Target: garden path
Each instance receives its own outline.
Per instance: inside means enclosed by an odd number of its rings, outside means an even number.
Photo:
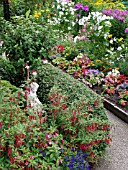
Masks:
[[[124,122],[113,114],[111,112],[107,111],[107,113],[108,117],[111,122],[113,126],[112,131],[111,129],[112,141],[111,146],[107,149],[106,153],[106,157],[105,159],[101,159],[98,163],[93,169],[94,170],[128,170],[128,124]]]

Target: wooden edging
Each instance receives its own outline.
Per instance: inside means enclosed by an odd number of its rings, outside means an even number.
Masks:
[[[118,107],[117,106],[106,99],[103,99],[103,102],[106,109],[110,111],[117,116],[127,123],[128,123],[128,113],[127,113],[123,110]]]

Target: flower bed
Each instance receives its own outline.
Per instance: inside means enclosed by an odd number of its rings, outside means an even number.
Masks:
[[[30,170],[42,168],[45,169],[71,169],[75,168],[82,169],[89,169],[88,163],[93,163],[103,156],[106,148],[111,143],[111,138],[109,134],[110,128],[110,123],[108,119],[100,97],[87,87],[81,83],[65,73],[51,65],[47,64],[40,68],[39,67],[38,79],[40,86],[40,90],[39,94],[43,94],[40,97],[44,95],[45,103],[43,101],[43,113],[39,112],[35,115],[32,108],[25,109],[25,105],[22,104],[26,101],[25,100],[20,89],[18,89],[10,84],[0,81],[1,85],[0,91],[2,95],[0,103],[1,104],[0,133],[1,138],[0,153],[0,166],[6,168],[10,168],[14,170],[18,168],[26,169]],[[41,90],[46,88],[50,90],[46,92]],[[12,89],[16,89],[14,91],[12,94]]]

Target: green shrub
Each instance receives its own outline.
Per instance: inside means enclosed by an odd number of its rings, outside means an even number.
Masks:
[[[14,78],[16,78],[16,82],[23,79],[22,75],[24,74],[23,70],[25,62],[29,61],[29,65],[31,65],[31,69],[35,69],[38,65],[39,64],[39,60],[43,58],[48,58],[49,54],[49,51],[54,47],[57,41],[57,38],[55,40],[54,36],[55,32],[50,29],[50,27],[45,25],[41,26],[34,22],[29,19],[25,18],[22,16],[18,17],[15,17],[12,22],[4,21],[6,20],[1,19],[2,30],[0,35],[0,39],[4,42],[0,48],[0,55],[5,52],[7,58],[10,62],[15,71],[16,72],[12,72],[19,75]],[[57,32],[56,35],[57,36]]]
[[[110,124],[106,115],[106,111],[105,110],[100,96],[96,95],[93,91],[80,82],[69,75],[49,64],[43,66],[38,69],[38,76],[37,80],[40,86],[39,87],[38,95],[43,102],[48,98],[50,101],[48,108],[50,111],[49,118],[51,115],[51,122],[55,122],[57,128],[61,134],[63,134],[64,139],[68,142],[71,147],[84,148],[84,152],[89,155],[88,160],[90,162],[95,162],[100,157],[102,157],[107,146],[111,140],[109,136]],[[89,146],[85,148],[84,146]]]

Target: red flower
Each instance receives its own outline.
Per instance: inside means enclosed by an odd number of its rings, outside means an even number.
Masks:
[[[96,156],[95,155],[93,152],[89,155],[92,157]]]
[[[96,99],[94,102],[94,106],[98,106],[98,101]]]
[[[42,4],[37,4],[38,7],[42,6],[40,5]]]
[[[8,154],[9,156],[12,152],[12,149],[10,148],[8,148]]]
[[[66,104],[63,104],[62,107],[63,110],[66,110],[67,106]]]
[[[14,101],[14,98],[10,97],[10,101]]]
[[[61,44],[57,46],[57,48],[59,52],[63,52],[64,50],[64,48]]]
[[[0,122],[0,130],[2,127],[2,122]]]

